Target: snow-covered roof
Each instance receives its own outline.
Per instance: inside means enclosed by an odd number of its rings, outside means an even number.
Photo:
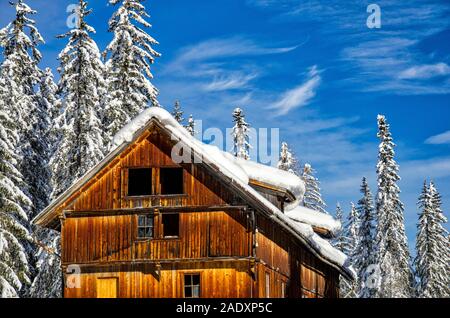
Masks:
[[[297,205],[305,190],[303,182],[295,175],[260,164],[235,160],[232,156],[213,146],[204,144],[192,136],[165,109],[158,107],[152,107],[146,109],[117,133],[112,142],[110,152],[106,157],[62,194],[37,216],[32,221],[36,223],[47,216],[62,202],[67,199],[93,177],[131,143],[141,135],[152,121],[156,120],[171,136],[172,140],[179,141],[186,147],[190,149],[206,164],[218,171],[230,181],[230,185],[236,188],[252,202],[256,208],[267,214],[275,221],[280,224],[301,241],[315,255],[338,270],[347,277],[355,277],[352,268],[346,264],[347,257],[314,232],[311,225],[295,221],[286,215],[249,185],[249,180],[253,179],[272,184],[290,191],[296,196],[295,204]]]
[[[298,206],[284,213],[291,219],[297,222],[304,223],[311,225],[315,227],[323,229],[329,232],[334,235],[340,231],[341,227],[341,223],[330,215],[310,209],[306,207],[302,206]]]
[[[297,206],[303,198],[305,191],[305,184],[298,176],[290,172],[278,169],[271,166],[260,164],[256,162],[236,157],[229,153],[227,153],[227,157],[238,165],[243,169],[250,179],[254,180],[280,188],[287,190],[296,197],[295,201],[287,205],[287,209]]]

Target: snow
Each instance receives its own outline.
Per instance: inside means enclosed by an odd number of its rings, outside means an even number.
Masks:
[[[159,107],[151,107],[146,109],[117,133],[113,139],[111,148],[111,152],[126,142],[128,143],[132,141],[136,133],[145,126],[153,118],[158,119],[164,127],[169,130],[176,139],[183,140],[185,144],[206,161],[210,161],[215,164],[218,168],[223,167],[223,172],[230,178],[242,181],[244,183],[248,184],[250,179],[265,183],[288,190],[298,199],[292,205],[292,207],[297,206],[302,199],[305,192],[305,186],[302,180],[294,174],[279,169],[236,157],[229,153],[225,152],[214,146],[204,144],[190,135],[187,130],[182,127],[167,111]]]
[[[288,190],[295,196],[296,200],[293,202],[285,206],[285,210],[290,210],[298,206],[302,199],[305,193],[305,184],[298,176],[292,173],[269,166],[263,165],[256,162],[235,157],[228,153],[227,152],[227,157],[237,163],[246,173],[250,179],[265,183]]]
[[[352,267],[348,263],[348,257],[343,253],[337,249],[332,246],[328,241],[322,238],[312,230],[311,226],[301,223],[291,221],[294,228],[304,236],[313,246],[320,254],[328,259],[332,260],[338,265],[346,269],[347,273],[352,277],[356,277],[356,274]]]
[[[137,137],[154,117],[170,134],[173,141],[180,141],[184,150],[190,150],[210,166],[216,169],[231,180],[231,184],[239,188],[261,208],[270,215],[274,221],[288,228],[304,242],[312,250],[333,266],[337,266],[346,276],[355,277],[352,268],[348,266],[346,256],[335,248],[328,242],[315,233],[311,225],[297,222],[286,215],[249,185],[249,180],[252,179],[271,184],[287,189],[297,196],[296,204],[297,206],[305,190],[303,182],[294,174],[271,167],[242,159],[238,159],[214,146],[204,144],[190,135],[188,131],[176,121],[172,115],[161,107],[150,107],[141,112],[137,117],[122,128],[114,137],[111,143],[110,152],[105,159],[78,181],[60,197],[56,201],[68,196],[95,174],[96,170],[103,166]],[[323,215],[324,219],[323,223],[332,228],[337,227],[331,225],[327,215]],[[40,214],[44,214],[58,203],[54,202]]]
[[[293,209],[287,212],[286,211],[286,215],[293,220],[297,222],[304,223],[311,225],[315,227],[326,229],[334,235],[338,233],[341,229],[341,223],[330,215],[326,215],[322,213],[308,208],[303,206],[298,206]]]
[[[207,162],[212,164],[228,177],[234,180],[239,180],[247,185],[249,181],[248,176],[243,169],[228,159],[227,154],[222,151],[218,148],[214,146],[204,144],[190,135],[190,133],[173,118],[173,116],[161,107],[151,107],[146,109],[142,112],[134,119],[124,127],[114,136],[110,151],[113,151],[124,143],[128,143],[132,141],[136,133],[144,127],[152,118],[156,118],[172,135],[172,139],[178,140],[182,140],[185,146],[184,149],[188,148]]]

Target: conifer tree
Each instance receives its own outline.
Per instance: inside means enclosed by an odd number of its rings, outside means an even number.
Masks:
[[[333,246],[345,254],[349,257],[348,263],[351,264],[352,250],[353,252],[352,240],[349,236],[349,226],[353,223],[349,221],[352,214],[350,213],[347,220],[344,225],[343,220],[344,218],[342,209],[340,203],[337,203],[336,210],[335,218],[339,221],[342,226],[341,230],[336,234],[335,238],[331,242]],[[354,297],[355,291],[354,285],[352,282],[340,275],[339,278],[339,291],[340,297],[345,298],[350,298]]]
[[[379,269],[380,275],[378,287],[376,293],[376,297],[401,298],[407,298],[411,296],[412,278],[412,274],[410,266],[410,258],[404,224],[404,218],[403,214],[404,208],[403,204],[400,200],[400,190],[397,183],[400,179],[398,172],[399,168],[394,158],[395,153],[394,149],[395,145],[393,141],[389,126],[384,116],[378,115],[378,136],[380,140],[377,169],[378,191],[376,201],[377,224],[376,231],[375,242],[377,250],[377,259],[376,264]]]
[[[440,195],[432,181],[428,188],[425,181],[419,200],[418,204],[421,211],[419,215],[419,222],[417,226],[416,248],[417,254],[414,262],[417,279],[416,293],[417,297],[424,298],[437,298],[450,297],[450,289],[449,265],[448,260],[450,249],[447,239],[448,233],[443,225],[448,221],[443,214],[441,207],[441,200]]]
[[[48,202],[48,196],[46,186],[49,182],[49,172],[46,159],[48,155],[48,144],[45,133],[49,123],[47,110],[40,105],[34,88],[39,82],[43,72],[37,66],[42,57],[37,46],[44,41],[35,25],[35,21],[30,17],[37,13],[29,7],[23,0],[19,0],[15,3],[11,2],[16,11],[15,19],[0,32],[0,44],[3,48],[4,61],[1,67],[3,73],[11,88],[8,94],[4,97],[11,110],[10,116],[14,117],[20,135],[18,140],[17,151],[20,151],[20,159],[17,166],[23,177],[23,190],[32,201],[32,205],[27,213],[31,219]]]
[[[248,160],[250,159],[249,151],[251,147],[249,141],[249,129],[250,125],[245,121],[245,116],[241,108],[235,108],[233,112],[233,118],[234,126],[232,130],[233,142],[234,140],[233,152],[236,157]]]
[[[86,23],[85,19],[91,12],[87,7],[87,1],[79,0],[79,25],[59,38],[69,38],[68,44],[59,55],[60,63],[59,71],[61,76],[59,87],[63,105],[63,112],[58,120],[60,139],[57,145],[57,149],[51,160],[53,175],[53,197],[57,196],[67,189],[74,181],[82,176],[92,167],[103,158],[105,150],[100,117],[101,109],[101,96],[99,92],[104,85],[103,74],[103,65],[100,59],[100,54],[97,46],[90,36],[95,30]]]
[[[282,170],[286,171],[293,172],[294,167],[296,162],[294,157],[291,152],[286,142],[282,142],[280,157],[277,167]]]
[[[37,260],[36,263],[36,269],[37,273],[30,288],[29,295],[33,298],[62,298],[62,277],[60,257],[60,236],[58,232],[46,229],[43,229],[36,231],[37,237],[39,238],[40,246],[35,256]]]
[[[360,220],[360,224],[358,232],[359,243],[357,245],[355,250],[354,265],[358,273],[358,280],[359,284],[358,289],[358,298],[370,298],[374,297],[375,290],[369,282],[369,275],[370,277],[372,267],[376,261],[376,251],[374,247],[375,223],[375,210],[373,201],[373,197],[366,179],[365,176],[362,180],[361,188],[361,192],[363,196],[358,202],[357,210]]]
[[[41,181],[37,177],[37,173],[43,173],[45,179],[45,163],[37,159],[40,154],[40,146],[45,144],[45,139],[41,141],[37,125],[44,126],[45,122],[40,125],[39,120],[47,114],[41,112],[36,98],[35,87],[39,80],[41,73],[37,65],[41,59],[41,55],[37,47],[43,40],[33,21],[30,17],[36,13],[22,0],[10,3],[15,9],[15,17],[13,21],[0,31],[0,44],[4,58],[0,68],[0,296],[5,297],[16,297],[25,293],[25,287],[29,286],[31,273],[29,259],[33,252],[31,241],[29,220],[35,213],[46,196],[45,190],[38,189]]]
[[[182,124],[184,120],[183,116],[183,112],[180,105],[180,102],[177,100],[175,103],[173,113],[172,112],[173,117],[177,120],[178,123]]]
[[[191,114],[188,119],[188,122],[186,126],[185,127],[187,130],[191,135],[191,136],[195,136],[196,131],[195,130],[195,120],[193,118],[192,114]]]
[[[331,241],[332,245],[341,251],[343,250],[343,243],[344,245],[343,238],[343,234],[342,236],[343,230],[343,211],[341,206],[339,202],[336,204],[335,219],[341,224],[341,228],[339,231]]]
[[[321,193],[320,184],[319,180],[315,176],[315,171],[310,164],[306,163],[304,166],[302,174],[302,178],[305,183],[306,189],[305,194],[303,200],[303,205],[311,209],[327,214],[326,209],[326,204],[322,198]]]
[[[356,270],[358,274],[358,268],[354,266],[356,258],[356,250],[359,243],[359,230],[360,222],[358,213],[355,205],[351,202],[351,209],[346,222],[344,226],[343,233],[344,238],[343,251],[348,257],[348,262],[353,265],[355,270]],[[359,285],[358,276],[354,281],[348,282],[342,282],[341,296],[345,298],[358,298],[358,293]],[[346,278],[340,277],[344,280]]]
[[[153,76],[149,66],[154,63],[155,58],[161,55],[152,48],[159,43],[144,30],[152,26],[145,19],[149,17],[143,4],[144,0],[109,0],[110,4],[119,6],[109,21],[109,31],[113,33],[114,37],[104,53],[105,58],[109,56],[106,67],[108,82],[108,100],[104,118],[107,129],[111,138],[127,123],[148,106],[159,106],[157,99],[158,91],[151,82]]]
[[[19,157],[16,152],[18,147],[18,140],[20,135],[18,132],[17,122],[8,114],[14,113],[7,102],[11,87],[12,82],[4,79],[7,74],[1,72],[0,75],[0,298],[14,297],[18,297],[24,285],[30,284],[30,272],[27,252],[27,242],[31,241],[28,228],[28,215],[32,202],[22,190],[23,186],[23,178],[18,168]]]
[[[29,218],[33,218],[50,203],[51,185],[51,172],[49,166],[52,151],[51,148],[52,120],[51,115],[57,105],[57,100],[55,96],[55,85],[53,81],[53,75],[50,69],[48,68],[42,73],[39,84],[39,90],[36,95],[36,106],[31,114],[33,119],[32,128],[29,132],[28,136],[28,147],[25,149],[28,154],[22,165],[22,170],[27,181],[30,195],[33,203],[33,212]]]

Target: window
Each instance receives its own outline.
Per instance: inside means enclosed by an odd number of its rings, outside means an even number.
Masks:
[[[152,191],[151,187],[152,177],[151,168],[134,168],[132,169],[128,169],[128,196],[136,196],[151,195]]]
[[[177,213],[175,214],[163,214],[162,218],[163,230],[163,237],[178,237],[179,235],[179,214]]]
[[[185,274],[184,277],[184,297],[187,298],[199,298],[200,296],[200,274]]]
[[[270,275],[267,271],[265,274],[265,288],[266,298],[270,298]]]
[[[153,216],[149,215],[139,215],[138,218],[138,238],[153,238],[153,226],[154,228],[153,220]]]
[[[184,194],[183,187],[183,168],[160,168],[160,174],[161,194],[163,195],[180,194]]]

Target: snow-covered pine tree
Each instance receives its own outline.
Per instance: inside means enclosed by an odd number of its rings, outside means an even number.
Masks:
[[[9,141],[10,150],[5,149],[2,160],[4,165],[8,163],[12,166],[3,166],[3,187],[0,191],[1,197],[0,204],[4,210],[0,212],[1,243],[0,254],[1,271],[3,276],[1,284],[2,293],[8,297],[26,294],[26,288],[22,288],[22,284],[26,283],[24,287],[28,287],[32,263],[30,259],[33,253],[33,247],[29,233],[31,227],[28,221],[47,203],[48,197],[45,186],[49,183],[49,173],[45,159],[47,143],[45,137],[40,135],[48,122],[44,119],[47,114],[40,108],[35,91],[35,87],[38,83],[42,72],[37,66],[41,58],[41,54],[37,48],[38,44],[43,42],[42,37],[35,26],[35,21],[29,18],[37,12],[33,10],[22,0],[10,3],[16,11],[14,20],[4,28],[0,30],[0,45],[3,49],[4,60],[0,67],[1,88],[0,97],[0,112],[2,112],[4,129],[4,146]]]
[[[14,20],[4,28],[0,30],[0,45],[3,49],[4,60],[1,67],[6,80],[12,80],[20,94],[10,99],[9,104],[14,112],[12,115],[22,133],[31,128],[28,124],[32,122],[32,113],[36,104],[34,98],[35,94],[34,85],[38,83],[41,73],[37,65],[41,59],[41,54],[37,48],[37,44],[45,42],[35,26],[35,21],[29,17],[37,13],[21,0],[17,0],[16,3],[10,2],[11,5],[15,7],[16,14]]]
[[[286,142],[282,142],[280,154],[280,158],[277,167],[282,170],[286,171],[293,172],[296,161],[289,148],[287,143]]]
[[[342,209],[340,203],[337,203],[336,208],[335,218],[339,221],[342,226],[341,229],[335,236],[331,242],[332,245],[336,248],[350,257],[352,257],[348,254],[352,252],[351,240],[347,237],[348,233],[348,222],[346,222],[344,226],[343,218],[344,218]],[[339,291],[340,297],[344,297],[347,298],[352,297],[354,287],[351,281],[348,280],[341,275],[340,274],[339,281]]]
[[[450,282],[448,266],[449,266],[448,260],[450,249],[447,240],[448,233],[442,225],[448,221],[442,213],[440,195],[433,183],[428,187],[425,180],[421,196],[420,194],[418,205],[421,210],[417,227],[416,248],[417,254],[414,263],[415,270],[417,278],[416,295],[421,298],[437,298],[450,297]]]
[[[439,274],[442,279],[442,286],[444,286],[440,292],[438,297],[442,297],[449,298],[450,296],[450,246],[448,243],[448,239],[449,233],[443,225],[449,220],[446,218],[442,209],[442,198],[434,182],[432,180],[429,187],[432,199],[433,209],[433,213],[435,220],[435,225],[434,232],[438,233],[437,238],[438,243],[436,245],[440,247],[440,254],[442,258],[440,260],[442,272]]]
[[[394,158],[395,153],[394,149],[395,145],[391,135],[389,125],[386,121],[385,116],[378,115],[378,136],[380,140],[377,169],[378,192],[376,202],[377,225],[376,229],[375,242],[377,250],[377,259],[376,263],[380,274],[376,296],[382,298],[395,298],[410,297],[412,292],[412,274],[410,264],[410,256],[408,248],[407,238],[405,232],[403,211],[404,207],[399,197],[400,191],[397,183],[400,179],[398,172],[399,168]]]
[[[37,97],[40,108],[46,109],[47,111],[50,122],[50,126],[47,130],[48,137],[47,138],[49,145],[49,150],[51,154],[55,151],[55,145],[59,139],[58,132],[59,134],[58,124],[57,126],[59,116],[61,115],[61,101],[58,97],[58,87],[54,80],[54,76],[50,68],[46,68],[41,78],[39,85],[39,90],[37,94]]]
[[[59,56],[60,64],[59,70],[61,77],[59,83],[59,91],[61,95],[63,112],[59,119],[60,139],[51,161],[51,165],[53,173],[53,197],[57,196],[69,187],[77,179],[84,175],[88,170],[102,159],[104,155],[104,146],[105,142],[103,138],[101,120],[100,121],[101,103],[99,89],[104,85],[103,72],[103,67],[97,45],[91,38],[89,34],[96,31],[86,23],[85,19],[92,11],[87,9],[87,3],[83,0],[79,0],[79,25],[75,28],[59,38],[69,37],[68,45],[63,49]]]
[[[40,107],[35,91],[35,85],[39,83],[42,72],[37,66],[42,57],[37,47],[39,43],[43,43],[43,39],[30,16],[37,14],[23,0],[19,0],[15,3],[11,2],[16,11],[15,19],[0,32],[0,46],[4,47],[3,54],[5,59],[1,67],[2,71],[6,78],[14,83],[14,89],[9,96],[5,97],[8,102],[11,111],[10,116],[14,116],[20,134],[18,147],[21,152],[21,160],[17,163],[23,177],[23,190],[33,202],[31,210],[27,212],[31,218],[47,204],[48,194],[46,187],[49,183],[49,172],[46,161],[48,144],[44,132],[49,123],[46,110]]]
[[[343,235],[342,237],[343,229],[342,227],[343,223],[343,211],[341,206],[339,202],[336,204],[335,219],[341,224],[341,228],[340,230],[331,241],[331,244],[338,249],[342,251],[343,249]]]
[[[360,222],[358,212],[354,204],[355,203],[351,203],[351,209],[346,222],[344,226],[343,233],[344,241],[343,248],[343,252],[347,255],[349,259],[349,263],[353,266],[358,274],[358,269],[355,265],[356,255],[356,249],[359,243],[359,236],[358,238]],[[358,294],[359,284],[357,277],[356,280],[352,282],[342,282],[343,291],[341,289],[341,297],[348,298],[357,298]],[[346,279],[341,277],[341,281]]]
[[[232,115],[233,117],[234,126],[232,130],[233,142],[234,140],[233,152],[236,157],[248,160],[250,159],[249,151],[251,147],[249,141],[249,129],[250,125],[245,121],[245,116],[241,108],[235,108]]]
[[[185,127],[188,132],[193,136],[195,136],[196,131],[195,130],[195,120],[193,118],[192,114],[191,114],[188,119],[188,122],[186,126]]]
[[[369,282],[369,277],[373,266],[376,262],[376,251],[374,247],[375,223],[375,210],[373,201],[373,197],[366,179],[365,176],[362,180],[361,189],[363,196],[358,202],[357,209],[360,221],[358,232],[359,243],[357,244],[354,255],[354,260],[353,264],[358,274],[358,280],[359,284],[358,293],[358,298],[374,298],[375,290]]]
[[[51,146],[52,121],[51,114],[57,106],[57,100],[54,94],[55,85],[53,81],[53,75],[50,69],[48,68],[42,73],[39,85],[39,90],[36,95],[36,106],[32,112],[32,128],[27,135],[28,146],[25,150],[27,155],[22,165],[22,170],[28,184],[30,196],[33,203],[33,212],[30,218],[33,218],[49,204],[51,191],[51,172],[49,166],[52,151]]]
[[[108,0],[111,5],[120,5],[109,21],[109,31],[114,33],[114,37],[104,53],[105,58],[109,56],[106,67],[108,82],[108,100],[105,112],[105,122],[110,138],[127,123],[149,105],[159,106],[157,99],[158,91],[150,81],[153,77],[149,66],[154,63],[154,58],[161,55],[151,47],[159,43],[145,32],[145,28],[152,27],[145,19],[149,17],[141,0]]]
[[[179,122],[182,126],[183,120],[184,122],[183,113],[184,113],[181,108],[180,103],[178,100],[176,101],[175,102],[174,109],[172,113],[173,117],[177,120],[178,124]]]
[[[23,181],[22,176],[17,167],[19,157],[16,152],[18,148],[19,131],[14,115],[9,115],[15,113],[10,109],[11,105],[7,102],[12,98],[20,98],[20,96],[14,96],[16,92],[14,85],[14,81],[6,80],[9,74],[5,74],[2,69],[0,75],[0,298],[14,297],[18,297],[24,285],[30,284],[29,274],[30,274],[26,247],[24,243],[31,241],[28,228],[23,225],[28,223],[28,217],[27,213],[30,209],[32,202],[22,190],[23,186]]]
[[[36,233],[37,236],[41,245],[35,257],[37,258],[36,265],[36,269],[37,273],[30,288],[29,293],[32,298],[58,298],[62,297],[62,276],[60,264],[60,236],[58,232],[46,229],[42,229]]]
[[[34,228],[34,237],[39,243],[33,256],[35,267],[35,275],[31,286],[28,291],[29,296],[35,298],[57,298],[61,297],[61,285],[62,283],[59,253],[60,249],[60,236],[58,232],[43,228]],[[61,103],[57,96],[57,92],[58,88],[54,81],[54,77],[50,68],[46,68],[39,85],[39,90],[37,94],[39,108],[45,110],[46,118],[42,118],[41,123],[47,120],[51,122],[42,130],[42,134],[48,142],[48,154],[43,158],[48,165],[51,155],[53,154],[55,145],[59,139],[59,130],[57,126],[57,119],[60,115],[61,107]],[[50,181],[47,186],[43,187],[50,196],[51,190]]]
[[[310,164],[306,163],[303,168],[303,171],[301,177],[305,183],[306,189],[305,194],[303,200],[303,205],[314,210],[327,214],[326,208],[326,204],[322,198],[320,190],[320,184],[319,180],[315,176],[315,171]]]

